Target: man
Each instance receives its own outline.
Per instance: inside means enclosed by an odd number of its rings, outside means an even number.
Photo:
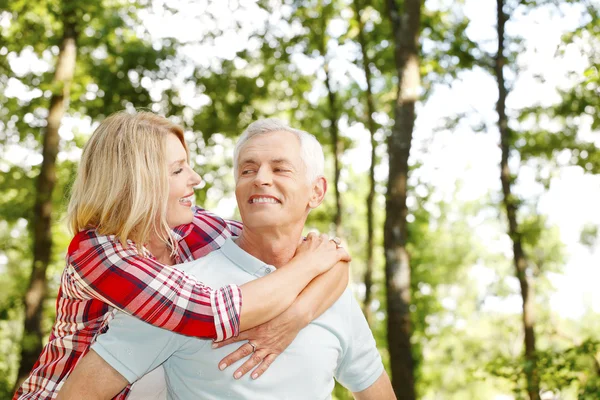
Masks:
[[[384,369],[371,332],[351,292],[347,289],[334,305],[300,332],[290,346],[280,355],[276,364],[257,381],[247,376],[238,379],[214,367],[230,350],[225,347],[213,350],[210,342],[180,335],[157,328],[121,313],[117,313],[106,334],[100,336],[88,357],[99,360],[81,364],[97,366],[93,377],[75,371],[64,387],[60,397],[75,398],[84,393],[86,398],[110,398],[129,383],[134,382],[161,364],[164,368],[169,398],[178,399],[329,399],[334,385],[334,377],[360,400],[376,400],[395,399],[389,379]],[[252,123],[238,141],[234,155],[234,167],[237,201],[244,227],[237,241],[229,240],[218,250],[195,262],[180,265],[188,274],[199,276],[209,285],[217,286],[224,282],[242,284],[271,272],[292,259],[309,211],[321,204],[327,189],[327,182],[323,176],[324,158],[321,146],[312,135],[289,127],[277,120],[268,119]]]

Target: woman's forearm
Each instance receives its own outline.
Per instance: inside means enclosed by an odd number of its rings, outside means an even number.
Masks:
[[[340,261],[330,270],[316,277],[300,294],[291,306],[303,322],[303,326],[307,325],[312,321],[317,318],[337,301],[347,287],[349,279],[349,273],[348,262]]]
[[[240,286],[243,300],[240,321],[240,331],[247,330],[270,320],[285,311],[295,301],[299,294],[318,274],[318,270],[304,265],[299,265],[299,260],[293,259],[286,265],[279,268],[274,272],[262,278],[247,283]]]

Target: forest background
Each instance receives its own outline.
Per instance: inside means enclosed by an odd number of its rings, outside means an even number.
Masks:
[[[63,218],[82,147],[97,124],[111,112],[143,108],[165,115],[185,127],[195,168],[204,178],[196,202],[224,217],[236,217],[231,160],[236,137],[253,119],[276,116],[316,135],[325,147],[330,190],[325,204],[309,216],[309,227],[342,237],[353,257],[351,285],[368,319],[399,399],[600,399],[600,245],[600,151],[600,3],[596,0],[268,0],[264,1],[150,0],[0,0],[0,399],[9,399],[16,383],[28,373],[47,337],[54,318],[54,303],[70,235]],[[344,388],[335,386],[334,399],[352,398]]]

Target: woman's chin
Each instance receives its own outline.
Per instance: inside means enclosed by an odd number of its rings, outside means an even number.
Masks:
[[[181,225],[188,224],[192,223],[193,219],[193,212],[190,208],[187,213],[178,213],[177,217],[171,218],[167,217],[167,223],[171,229]],[[187,214],[188,215],[183,215],[183,214]]]

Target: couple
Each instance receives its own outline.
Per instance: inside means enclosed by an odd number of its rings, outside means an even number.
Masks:
[[[138,126],[160,122],[164,132],[167,121],[144,112],[134,116],[119,114],[101,125],[87,144],[73,196],[81,201],[94,176],[109,175],[108,170],[94,171],[100,158],[109,159],[104,168],[157,167],[150,162],[158,154],[168,188],[158,187],[141,199],[147,207],[159,204],[161,193],[170,193],[166,202],[167,229],[159,230],[151,221],[161,221],[159,206],[147,221],[140,220],[107,239],[101,233],[110,229],[101,218],[80,218],[86,210],[78,209],[80,220],[73,223],[79,232],[71,245],[57,305],[57,320],[48,345],[30,377],[18,393],[19,398],[53,398],[59,390],[59,398],[112,398],[134,381],[132,398],[157,383],[152,378],[138,379],[150,372],[160,378],[164,367],[168,398],[329,399],[334,376],[360,399],[395,399],[368,326],[350,292],[345,287],[345,274],[339,275],[339,260],[349,260],[345,252],[326,238],[312,234],[303,242],[300,235],[309,210],[321,204],[327,188],[323,173],[323,151],[314,137],[273,120],[257,121],[248,128],[235,147],[234,164],[237,200],[244,227],[229,224],[198,209],[192,214],[189,196],[200,180],[189,166],[184,138],[168,128],[162,145],[144,147],[148,154],[136,147],[139,156],[132,162],[121,160],[127,148],[145,141]],[[237,351],[221,360],[231,346],[213,349],[210,341],[197,339],[192,336],[228,339],[242,332],[239,338],[251,339]],[[116,193],[125,198],[135,198],[141,180],[125,191],[116,181],[100,201],[104,203]],[[272,369],[258,380],[251,379],[263,373],[278,352],[269,353],[269,341],[285,349]],[[75,298],[82,298],[84,306],[96,305],[96,314],[87,309],[78,314],[60,305],[76,306]],[[122,282],[115,274],[131,275],[129,286],[110,286]],[[233,375],[218,370],[233,363],[240,367]],[[108,207],[103,210],[109,214],[137,211]],[[87,262],[98,254],[100,243],[103,257],[96,263]],[[261,362],[251,376],[239,377]],[[41,395],[27,395],[36,384]],[[62,347],[58,363],[49,362]],[[72,200],[71,205],[82,207],[86,202]],[[212,291],[199,281],[221,289]],[[110,130],[119,140],[110,140]],[[140,177],[149,175],[138,169]],[[107,137],[98,138],[98,131]]]

